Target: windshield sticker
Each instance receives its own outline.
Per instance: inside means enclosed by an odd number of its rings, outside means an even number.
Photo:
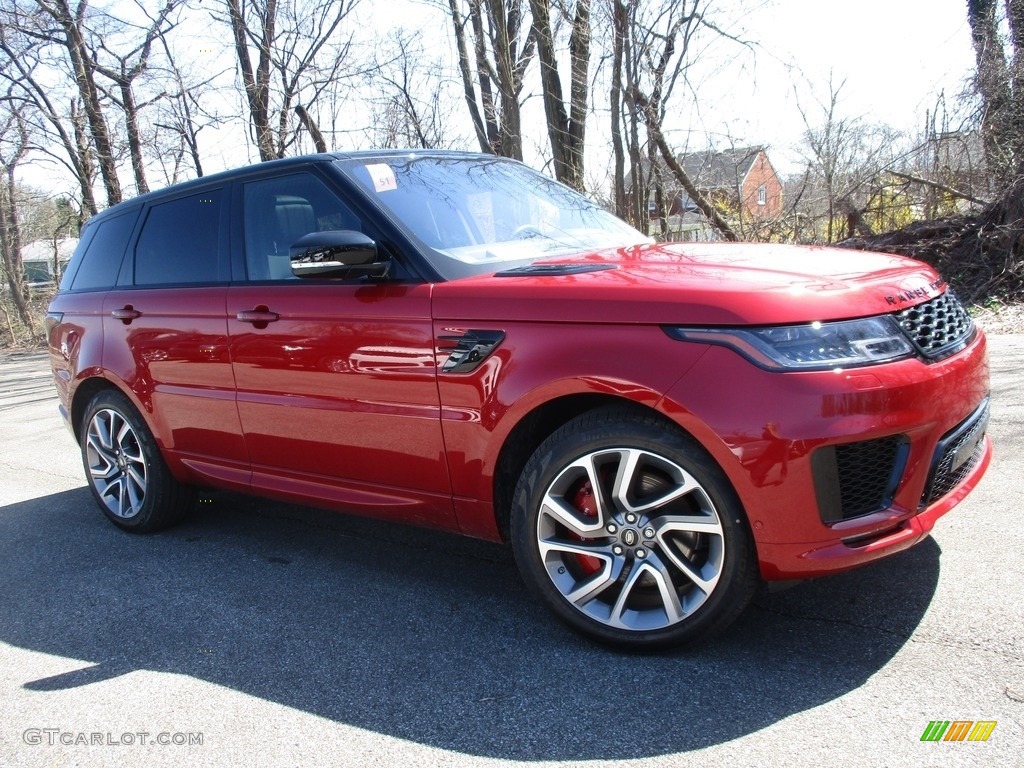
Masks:
[[[367,164],[366,169],[370,175],[375,191],[378,193],[397,189],[397,180],[393,170],[388,164]]]

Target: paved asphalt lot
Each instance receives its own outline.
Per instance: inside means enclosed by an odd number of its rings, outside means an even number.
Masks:
[[[657,766],[871,766],[1024,765],[1024,386],[1024,335],[991,338],[995,459],[983,485],[918,547],[878,565],[760,597],[725,638],[709,646],[670,655],[628,656],[593,646],[567,632],[525,594],[508,553],[498,546],[226,494],[208,494],[185,525],[145,538],[120,533],[97,512],[84,484],[76,449],[58,417],[45,356],[11,357],[0,364],[0,766],[472,766],[546,763]],[[990,720],[998,722],[988,742],[920,742],[930,720]]]

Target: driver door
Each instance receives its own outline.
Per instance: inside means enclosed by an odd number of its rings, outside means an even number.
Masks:
[[[253,470],[253,487],[282,497],[341,505],[362,513],[443,528],[455,528],[450,485],[442,437],[431,320],[430,284],[391,281],[353,281],[294,278],[288,260],[289,246],[308,232],[348,229],[376,235],[317,174],[307,171],[241,182],[236,198],[241,208],[247,279],[228,288],[228,329],[240,420]]]

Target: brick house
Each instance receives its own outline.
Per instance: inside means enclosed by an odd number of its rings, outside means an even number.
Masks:
[[[774,217],[782,211],[782,185],[763,147],[753,147],[714,152],[690,153],[679,158],[688,176],[702,192],[731,210],[742,209],[744,219],[761,219]],[[684,204],[691,201],[683,194]]]
[[[748,221],[775,217],[782,211],[782,183],[768,158],[764,147],[749,147],[722,151],[690,153],[679,157],[680,164],[698,189],[733,217],[742,212],[742,218]],[[696,205],[678,186],[667,168],[663,168],[669,216],[677,216],[696,209]],[[658,218],[659,211],[649,205],[650,217]]]
[[[742,209],[742,218],[749,220],[771,218],[781,213],[783,185],[767,156],[765,148],[759,146],[718,151],[708,151],[685,154],[678,157],[679,162],[699,190],[719,205],[726,214],[738,215]],[[663,161],[658,161],[658,172],[662,180],[668,216],[680,216],[697,210],[696,206],[682,190]],[[650,192],[648,210],[651,219],[658,219],[661,215],[654,201],[653,182],[648,161],[642,161],[642,178]],[[627,190],[632,188],[633,181],[630,174],[625,181]]]

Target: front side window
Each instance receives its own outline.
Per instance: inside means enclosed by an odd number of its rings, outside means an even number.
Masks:
[[[296,279],[291,271],[290,248],[300,237],[313,232],[343,230],[364,231],[361,219],[317,178],[309,173],[298,173],[275,178],[245,183],[243,194],[244,224],[247,272],[250,280],[287,280]]]
[[[139,285],[188,284],[214,283],[220,281],[220,224],[223,195],[221,190],[212,190],[152,206],[147,215],[135,249],[135,263],[134,284]]]
[[[762,185],[758,187],[757,198],[758,205],[766,205],[767,201],[767,190],[766,185]]]

